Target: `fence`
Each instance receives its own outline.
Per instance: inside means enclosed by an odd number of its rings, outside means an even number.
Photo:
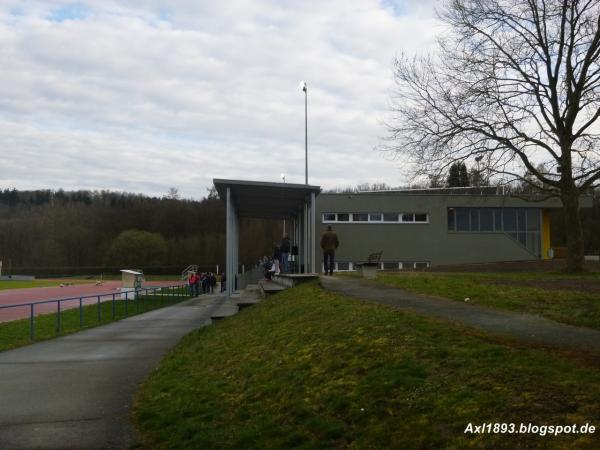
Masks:
[[[112,275],[120,275],[122,266],[73,266],[51,267],[31,267],[17,266],[9,267],[5,264],[3,271],[3,275],[15,274],[22,275],[31,275],[40,278],[50,278],[74,276],[98,276],[99,274]],[[146,275],[175,275],[180,274],[182,265],[178,265],[166,266],[163,265],[159,266],[146,266],[134,267],[140,270]],[[214,271],[219,263],[203,263],[199,265],[199,271],[203,272]]]
[[[29,321],[29,340],[34,341],[36,334],[36,318],[56,315],[55,334],[60,334],[63,318],[67,311],[78,310],[79,329],[84,328],[86,316],[95,315],[97,324],[103,323],[103,319],[107,313],[110,315],[110,321],[104,319],[107,322],[114,321],[116,317],[122,316],[126,317],[181,301],[191,297],[188,286],[184,284],[178,284],[169,286],[144,288],[118,293],[100,294],[9,305],[0,305],[0,312],[19,308],[28,310]],[[55,304],[55,309],[51,306]]]

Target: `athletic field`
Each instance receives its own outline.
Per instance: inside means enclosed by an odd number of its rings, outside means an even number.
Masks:
[[[30,313],[29,303],[42,301],[64,299],[73,299],[68,301],[61,301],[61,310],[79,307],[79,297],[94,296],[81,301],[84,306],[97,303],[99,298],[100,302],[112,300],[113,295],[120,295],[121,281],[114,281],[110,280],[98,285],[94,283],[86,284],[78,284],[59,286],[0,290],[0,307],[6,305],[26,305],[17,307],[0,309],[0,322],[4,322],[29,317]],[[34,311],[35,315],[52,313],[57,311],[57,302],[35,305]],[[144,283],[144,287],[167,286],[176,284],[181,282],[173,280],[171,281],[148,281]]]

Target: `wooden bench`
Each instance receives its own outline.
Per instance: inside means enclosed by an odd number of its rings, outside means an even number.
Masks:
[[[368,257],[366,262],[362,263],[358,263],[354,265],[356,268],[359,274],[366,278],[376,278],[376,272],[380,265],[381,256],[383,252],[379,251],[380,252],[371,253]]]

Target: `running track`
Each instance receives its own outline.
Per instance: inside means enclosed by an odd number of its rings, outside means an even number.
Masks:
[[[82,301],[84,305],[97,303],[97,295],[103,301],[112,300],[113,294],[120,294],[121,281],[107,281],[98,286],[94,283],[64,286],[65,287],[45,287],[18,289],[0,290],[0,305],[18,305],[41,301],[78,297],[74,300],[61,302],[61,310],[79,307],[79,297],[86,296],[95,296]],[[31,307],[27,305],[13,308],[0,309],[0,323],[29,317]],[[35,306],[35,315],[57,312],[57,303],[49,303]],[[152,281],[144,283],[144,287],[161,286],[168,286],[180,283],[180,281]]]

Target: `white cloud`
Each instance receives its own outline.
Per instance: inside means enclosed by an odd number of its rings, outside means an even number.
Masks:
[[[417,51],[430,47],[437,29],[430,2],[396,4],[371,0],[309,2],[268,0],[201,2],[191,0],[169,2],[96,0],[80,1],[76,7],[64,1],[24,2],[11,1],[0,2],[0,56],[4,64],[0,76],[0,186],[21,188],[116,189],[161,195],[174,185],[187,197],[202,197],[213,178],[234,178],[278,181],[282,171],[289,182],[304,182],[304,98],[297,85],[303,78],[309,85],[309,181],[327,188],[367,182],[403,183],[403,172],[373,149],[384,132],[378,122],[387,111],[393,57],[401,51]]]

